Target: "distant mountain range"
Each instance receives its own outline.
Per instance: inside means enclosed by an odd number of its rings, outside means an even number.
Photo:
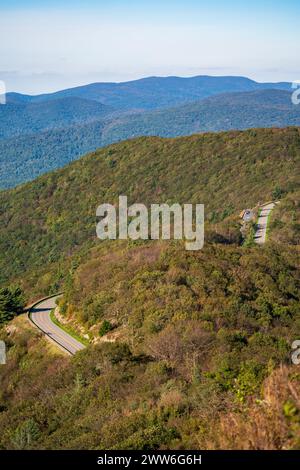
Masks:
[[[138,109],[156,109],[164,107],[170,107],[181,104],[206,98],[215,94],[231,92],[242,92],[269,89],[291,90],[291,83],[284,82],[278,83],[260,83],[244,77],[223,77],[198,76],[190,78],[172,77],[150,77],[128,82],[118,83],[95,83],[64,90],[53,93],[33,96],[14,93],[7,93],[7,101],[13,103],[35,103],[46,102],[63,98],[75,97],[88,100],[98,101],[105,105],[111,106],[117,109],[127,110]]]
[[[300,126],[300,107],[293,105],[291,101],[291,85],[287,83],[260,83],[241,77],[213,77],[202,76],[190,78],[173,77],[161,78],[154,77],[120,84],[110,83],[98,83],[61,91],[45,95],[32,96],[13,93],[7,94],[7,105],[0,107],[0,188],[7,188],[31,179],[48,171],[58,168],[88,152],[109,144],[134,137],[154,135],[168,137],[187,135],[199,132],[268,127]]]

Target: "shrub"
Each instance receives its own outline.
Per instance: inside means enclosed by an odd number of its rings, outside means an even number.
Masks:
[[[29,419],[19,425],[15,431],[13,437],[13,443],[16,449],[20,450],[27,449],[31,448],[33,443],[39,438],[40,434],[39,428],[36,422],[32,419]]]
[[[101,337],[103,336],[113,329],[113,325],[107,320],[104,320],[101,325],[100,329],[99,330],[99,334]]]
[[[283,196],[284,192],[279,186],[276,186],[272,193],[272,198],[277,200],[282,198],[281,197]]]

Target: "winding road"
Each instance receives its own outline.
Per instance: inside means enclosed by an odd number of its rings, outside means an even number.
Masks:
[[[60,295],[57,295],[50,298],[43,300],[35,305],[29,309],[29,317],[32,323],[33,323],[53,341],[61,348],[73,356],[76,352],[85,348],[85,346],[80,342],[67,333],[58,326],[52,322],[50,315],[52,309],[56,308],[56,299],[60,297]]]
[[[271,202],[261,207],[261,211],[257,221],[257,229],[254,238],[256,243],[259,244],[264,244],[266,240],[266,235],[268,219],[270,213],[273,209],[275,207],[275,203]]]
[[[52,310],[56,307],[56,299],[62,295],[60,294],[41,301],[29,309],[29,318],[34,325],[38,327],[42,332],[62,349],[72,355],[86,347],[83,344],[52,322],[50,314]],[[274,202],[262,205],[260,214],[257,221],[257,229],[255,235],[255,242],[258,244],[264,244],[266,240],[266,235],[268,219],[270,213],[275,206]]]

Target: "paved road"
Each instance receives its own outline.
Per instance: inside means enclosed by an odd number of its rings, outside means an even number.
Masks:
[[[255,235],[255,242],[258,244],[264,244],[266,240],[266,233],[267,227],[268,217],[275,205],[276,204],[272,202],[261,207],[261,212],[258,218],[257,225],[257,229]]]
[[[50,317],[50,311],[57,306],[55,302],[59,295],[46,300],[42,301],[33,307],[30,311],[30,318],[33,323],[49,337],[55,342],[59,344],[62,348],[72,355],[76,353],[76,352],[85,348],[85,346],[67,333],[59,327],[53,323]]]

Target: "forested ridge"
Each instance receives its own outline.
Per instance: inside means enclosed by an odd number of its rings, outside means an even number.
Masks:
[[[88,152],[112,143],[140,136],[151,136],[172,137],[188,135],[199,132],[235,130],[240,129],[295,126],[300,126],[300,109],[291,102],[291,91],[276,89],[256,89],[252,91],[216,94],[212,96],[182,103],[170,102],[170,107],[163,106],[152,109],[120,108],[104,105],[98,101],[74,96],[65,97],[58,95],[48,101],[12,102],[0,107],[0,160],[1,164],[0,177],[0,188],[8,188],[32,179],[44,173],[61,167]]]

